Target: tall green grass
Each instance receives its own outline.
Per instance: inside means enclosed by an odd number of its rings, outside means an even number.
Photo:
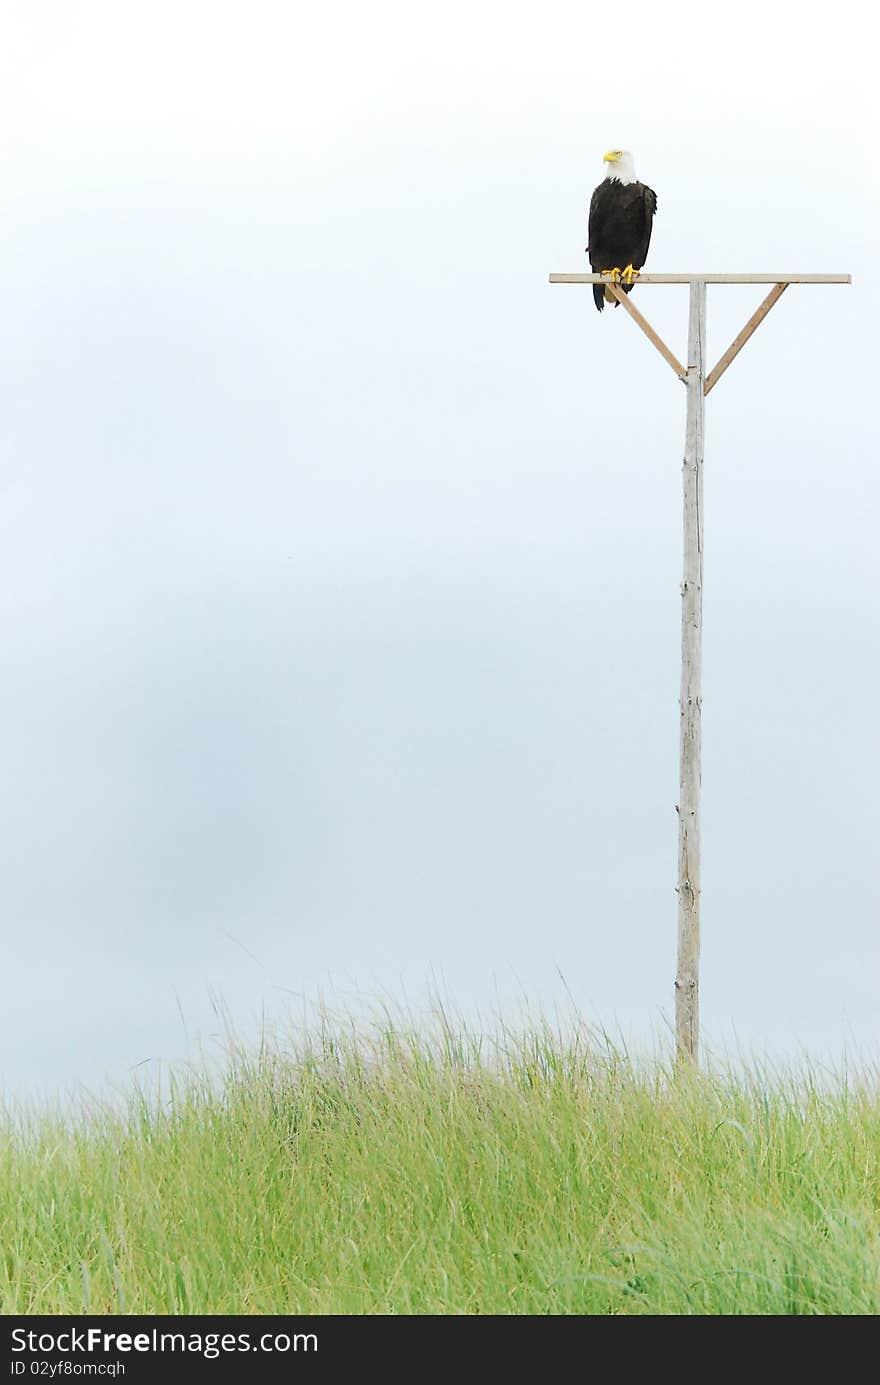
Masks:
[[[387,1024],[362,1037],[329,1032],[288,1052],[268,1042],[254,1055],[234,1051],[223,1079],[179,1073],[161,1097],[134,1091],[124,1111],[94,1105],[75,1114],[8,1115],[0,1127],[0,1311],[29,1313],[776,1314],[875,1314],[880,1306],[880,1103],[873,1079],[818,1081],[807,1067],[796,1075],[750,1071],[676,1079],[660,1060],[639,1064],[583,1031],[565,1039],[545,1029],[486,1042],[446,1027],[432,1036],[408,1035]]]

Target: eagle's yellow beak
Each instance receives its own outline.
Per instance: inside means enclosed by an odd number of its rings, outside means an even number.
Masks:
[[[621,150],[610,150],[603,155],[603,161],[605,162],[614,163],[618,161],[621,156]]]

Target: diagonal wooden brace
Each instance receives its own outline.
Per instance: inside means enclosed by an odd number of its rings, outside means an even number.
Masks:
[[[776,284],[706,378],[704,385],[704,396],[707,395],[723,374],[749,338],[767,315],[787,287],[786,282]]]
[[[630,301],[628,295],[614,282],[608,279],[607,288],[614,296],[619,303],[623,306],[671,367],[680,380],[686,382],[688,373],[641,313]]]

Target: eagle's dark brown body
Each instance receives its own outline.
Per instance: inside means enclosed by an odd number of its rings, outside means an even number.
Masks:
[[[652,189],[638,181],[624,183],[609,176],[594,190],[590,205],[587,249],[593,273],[603,272],[615,267],[622,269],[629,265],[638,270],[645,264],[650,242],[653,219],[657,206],[657,197]],[[593,295],[598,310],[603,310],[605,290],[602,285],[593,284]],[[621,284],[623,290],[629,293],[631,286]]]

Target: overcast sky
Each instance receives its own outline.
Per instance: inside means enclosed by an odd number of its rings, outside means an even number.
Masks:
[[[873,49],[856,41],[862,7],[740,5],[738,12],[629,6],[617,29],[583,3],[329,4],[2,0],[0,43],[0,590],[2,757],[0,844],[5,960],[0,1079],[16,1096],[125,1082],[135,1064],[173,1060],[215,1032],[218,997],[242,1031],[322,995],[339,1009],[381,997],[420,1009],[432,987],[469,1015],[575,1004],[586,1018],[648,1044],[669,1022],[674,971],[683,388],[623,313],[595,314],[589,289],[547,285],[549,272],[585,270],[586,207],[608,145],[626,145],[660,200],[649,264],[655,270],[852,272],[853,288],[792,287],[707,401],[702,1019],[708,1041],[837,1060],[845,1050],[878,1054],[878,653],[876,345],[878,262]],[[709,356],[719,356],[765,290],[709,289]],[[642,286],[637,302],[679,354],[685,351],[687,289]]]

